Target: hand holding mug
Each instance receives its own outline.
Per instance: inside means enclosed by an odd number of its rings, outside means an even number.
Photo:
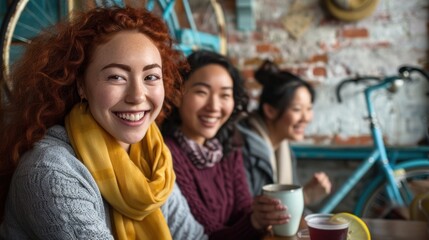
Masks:
[[[272,198],[262,195],[255,197],[252,207],[253,211],[251,218],[252,224],[256,229],[265,229],[272,225],[283,224],[289,222],[290,216],[287,212],[287,206],[283,205],[281,201],[277,199]]]
[[[272,228],[275,235],[284,236],[294,236],[297,232],[304,208],[304,203],[302,187],[298,185],[278,184],[270,184],[263,187],[263,195],[278,201],[279,199],[282,205],[287,206],[284,213],[282,214],[287,214],[288,218],[288,222],[282,222],[278,224],[273,224]]]

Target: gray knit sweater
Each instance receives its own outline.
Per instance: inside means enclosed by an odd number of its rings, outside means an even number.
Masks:
[[[23,155],[11,183],[5,210],[5,218],[0,227],[0,239],[41,239],[45,240],[54,239],[112,239],[108,204],[103,200],[95,181],[85,166],[77,159],[68,139],[65,128],[61,126],[55,126],[49,129],[44,139],[36,143],[33,149]],[[193,217],[186,202],[176,185],[172,194],[162,208],[163,213],[169,226],[173,239],[206,239],[203,228]]]

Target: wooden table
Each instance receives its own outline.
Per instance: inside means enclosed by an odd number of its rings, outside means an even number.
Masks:
[[[429,225],[425,222],[414,221],[396,220],[374,219],[363,219],[366,223],[370,231],[372,240],[429,240]],[[305,240],[305,238],[301,239],[295,236],[291,237],[286,237],[268,236],[263,239],[266,240]],[[302,226],[301,229],[306,227]]]

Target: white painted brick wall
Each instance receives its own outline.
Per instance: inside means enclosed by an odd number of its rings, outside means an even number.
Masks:
[[[363,94],[361,94],[362,86],[351,85],[343,91],[344,104],[337,103],[335,97],[335,86],[343,79],[359,75],[374,75],[395,74],[398,66],[405,64],[424,66],[428,64],[429,36],[428,30],[429,14],[429,0],[381,0],[375,12],[369,17],[358,22],[350,23],[332,20],[321,6],[319,0],[298,0],[304,5],[308,7],[314,15],[312,23],[302,37],[296,40],[279,24],[293,2],[292,0],[255,0],[255,18],[257,25],[255,32],[238,32],[234,26],[234,15],[227,12],[228,34],[236,36],[237,40],[228,44],[229,55],[236,60],[240,69],[253,69],[258,66],[246,64],[246,60],[254,58],[283,59],[281,67],[309,69],[300,73],[302,77],[309,80],[319,82],[317,89],[317,101],[315,107],[315,119],[306,132],[311,143],[311,137],[324,136],[329,140],[318,144],[330,144],[334,135],[346,138],[369,134],[368,124],[362,119],[365,115]],[[386,138],[389,144],[398,145],[414,145],[426,135],[428,110],[428,84],[422,80],[404,87],[395,96],[382,91],[375,94],[374,100],[379,118]],[[363,28],[368,31],[369,36],[361,38],[344,38],[339,34],[343,29]],[[265,43],[272,44],[278,51],[259,53],[254,46]],[[328,56],[328,62],[309,63],[311,56],[324,54]],[[327,76],[313,76],[313,67],[325,67]],[[252,35],[261,32],[262,39],[253,39]],[[258,91],[252,90],[253,95]]]

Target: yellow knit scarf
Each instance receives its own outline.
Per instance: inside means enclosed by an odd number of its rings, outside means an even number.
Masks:
[[[104,199],[110,204],[111,208],[113,229],[116,239],[122,240],[135,239],[172,239],[169,229],[161,211],[160,207],[167,199],[172,191],[175,178],[171,156],[155,123],[151,124],[145,136],[140,142],[131,145],[129,155],[113,137],[97,124],[86,105],[77,104],[66,117],[65,124],[71,143],[78,157],[90,171],[96,182]]]

